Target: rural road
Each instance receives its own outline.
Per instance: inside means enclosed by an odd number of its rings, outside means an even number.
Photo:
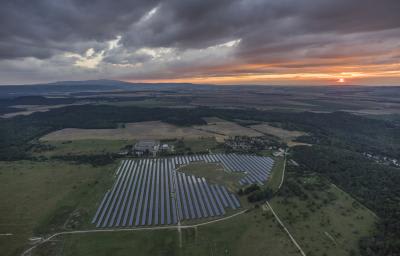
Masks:
[[[298,249],[302,256],[306,256],[305,252],[304,252],[300,246],[291,234],[283,223],[277,215],[268,201],[266,203],[268,207],[269,207],[275,218],[277,220],[280,225],[288,235],[291,240],[293,243]]]

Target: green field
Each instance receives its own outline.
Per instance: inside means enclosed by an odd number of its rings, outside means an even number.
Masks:
[[[62,251],[64,255],[132,255],[132,251],[136,255],[248,255],[280,255],[284,256],[293,255],[297,255],[297,251],[288,238],[282,231],[270,213],[259,208],[252,211],[224,221],[205,226],[201,226],[196,228],[190,228],[182,230],[182,243],[180,248],[178,235],[178,231],[171,230],[155,231],[145,231],[123,232],[91,234],[69,235],[62,240],[58,239],[53,245],[49,244],[38,249],[37,252],[44,253],[36,255],[46,255],[47,252],[56,252]]]
[[[86,165],[76,165],[55,161],[36,162],[26,161],[0,162],[0,233],[12,233],[12,236],[0,236],[1,255],[18,255],[27,244],[30,237],[53,232],[57,230],[75,229],[88,227],[89,221],[106,189],[110,187],[115,165],[110,165],[96,168]]]
[[[284,162],[284,158],[282,157],[276,157],[274,158],[275,162],[273,166],[272,170],[267,182],[266,186],[270,188],[275,192],[277,191],[281,182],[283,173]]]
[[[376,219],[374,214],[354,200],[352,197],[324,179],[314,174],[309,174],[305,176],[299,176],[293,171],[288,171],[281,191],[270,201],[271,205],[289,230],[306,253],[308,255],[358,255],[358,244],[360,239],[371,234],[375,226]]]
[[[44,141],[40,142],[41,146],[39,147],[34,147],[32,151],[31,151],[34,156],[44,156],[69,155],[90,155],[112,153],[117,153],[123,148],[128,145],[132,145],[136,142],[132,140],[74,140],[72,141]]]

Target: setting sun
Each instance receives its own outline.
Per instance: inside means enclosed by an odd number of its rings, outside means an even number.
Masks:
[[[345,79],[343,78],[341,78],[336,81],[339,83],[344,83],[345,81]]]

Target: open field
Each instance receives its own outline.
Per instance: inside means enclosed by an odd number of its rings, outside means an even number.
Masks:
[[[279,138],[289,146],[304,145],[305,145],[305,143],[295,142],[295,138],[305,135],[307,135],[307,133],[300,131],[293,131],[287,130],[277,127],[271,126],[271,125],[267,123],[263,123],[261,124],[251,125],[250,127],[255,130],[261,133],[267,134],[275,136]]]
[[[228,136],[235,136],[242,135],[251,137],[262,136],[262,133],[256,131],[240,125],[236,123],[217,118],[205,118],[206,122],[207,120],[207,125],[195,126],[193,127],[196,129],[207,132],[215,134],[220,136],[216,136],[217,141],[221,142],[225,138]]]
[[[35,156],[43,156],[76,155],[89,155],[111,153],[117,153],[124,147],[128,145],[133,145],[135,142],[135,140],[117,140],[89,139],[82,140],[60,141],[57,140],[49,141],[41,141],[41,146],[46,149],[34,148],[31,153]]]
[[[213,137],[213,134],[188,127],[179,127],[158,121],[150,121],[148,122],[126,123],[125,128],[109,129],[84,129],[68,128],[53,132],[41,138],[41,140],[46,141],[69,140],[96,139],[121,140],[155,139],[193,138],[209,137]]]
[[[307,255],[358,255],[358,244],[360,239],[371,234],[375,227],[375,216],[367,209],[358,203],[349,195],[330,183],[315,175],[293,178],[293,173],[289,172],[289,177],[283,187],[290,190],[297,186],[297,189],[290,192],[282,191],[274,198],[269,202],[275,211],[288,229],[295,238]]]
[[[269,256],[279,255],[286,256],[299,254],[288,238],[275,221],[270,213],[263,211],[259,208],[227,220],[200,227],[192,228],[187,228],[182,230],[182,245],[180,248],[178,232],[173,230],[151,231],[143,231],[74,235],[69,235],[51,244],[44,245],[37,249],[33,255],[44,255],[49,252],[58,252],[62,251],[62,255],[68,256],[73,255],[77,256],[82,255],[88,256],[93,255],[128,255],[135,251],[135,255],[248,255],[271,255]]]
[[[52,109],[62,108],[63,107],[77,105],[90,104],[90,102],[82,102],[80,103],[63,104],[55,105],[20,105],[12,106],[12,107],[21,109],[21,111],[3,114],[0,117],[5,118],[11,118],[17,116],[26,115],[30,115],[33,113],[40,112],[44,112],[48,111]]]
[[[0,234],[7,233],[14,234],[10,236],[0,236],[1,256],[18,255],[27,244],[30,237],[37,235],[51,233],[55,230],[87,227],[90,219],[94,213],[98,202],[106,189],[110,185],[114,165],[94,168],[86,165],[76,165],[55,161],[38,162],[24,161],[16,162],[0,162]]]
[[[119,140],[157,139],[184,139],[215,138],[219,142],[223,142],[224,139],[229,136],[241,135],[250,136],[262,136],[262,134],[254,130],[235,123],[215,118],[207,119],[207,125],[201,125],[190,127],[180,127],[162,122],[158,121],[154,121],[130,123],[125,124],[126,127],[114,129],[87,129],[67,128],[53,132],[41,138],[42,141],[61,141],[90,139]]]

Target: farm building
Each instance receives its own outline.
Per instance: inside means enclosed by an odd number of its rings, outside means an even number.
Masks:
[[[140,140],[134,145],[133,150],[134,154],[139,156],[146,155],[156,156],[160,148],[160,142],[155,140]]]

